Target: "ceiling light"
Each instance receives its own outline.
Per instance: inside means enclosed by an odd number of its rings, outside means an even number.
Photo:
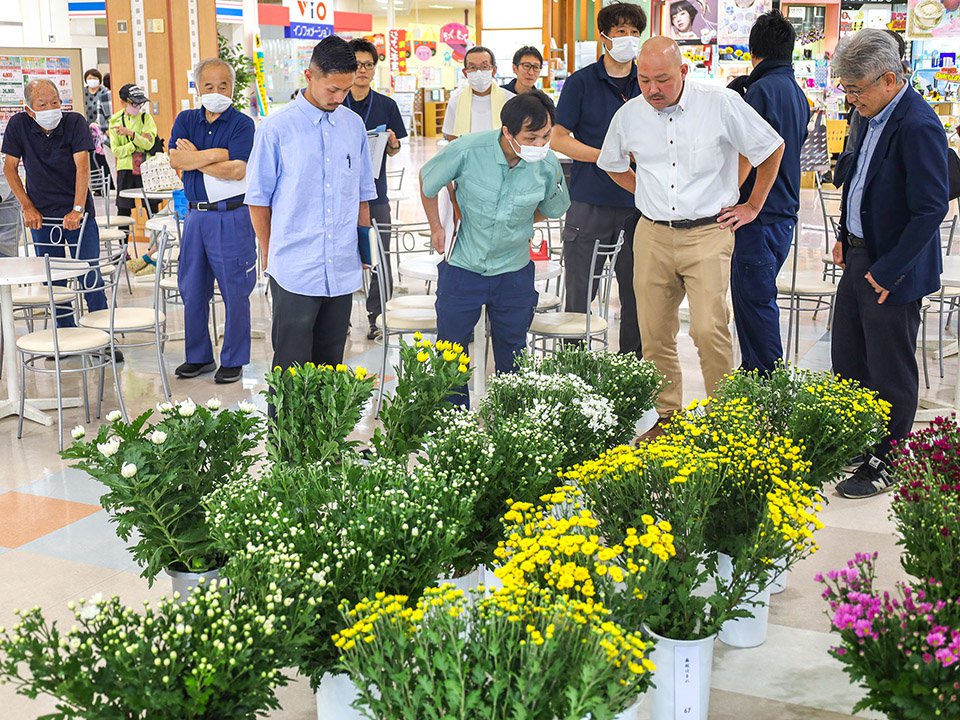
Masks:
[[[444,5],[432,4],[427,7],[434,9],[453,9],[453,6],[448,5]]]

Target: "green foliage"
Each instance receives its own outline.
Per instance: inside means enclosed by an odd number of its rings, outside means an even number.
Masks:
[[[61,454],[66,459],[79,459],[77,466],[107,487],[100,503],[116,524],[118,535],[127,542],[136,532],[139,537],[130,550],[151,585],[161,570],[169,568],[192,572],[208,571],[222,565],[222,552],[210,537],[202,502],[205,496],[220,486],[247,475],[256,458],[253,453],[262,424],[250,405],[243,404],[244,409],[216,411],[220,401],[211,401],[206,408],[187,400],[176,406],[161,404],[161,420],[154,424],[147,424],[154,412],[149,410],[130,423],[122,422],[117,411],[108,425],[103,425],[91,443],[78,439]]]
[[[286,462],[298,465],[339,459],[343,453],[356,447],[358,442],[345,440],[359,422],[365,405],[372,395],[375,381],[362,367],[352,371],[344,365],[319,367],[310,362],[303,366],[295,365],[284,370],[278,367],[266,374],[267,390],[263,394],[276,410],[275,415],[268,419],[268,431],[267,448],[270,459],[275,462]]]
[[[250,103],[248,89],[255,81],[255,71],[252,59],[246,55],[242,43],[231,46],[223,35],[218,34],[218,57],[231,65],[236,74],[233,96],[233,104],[236,109],[244,112],[248,110]]]

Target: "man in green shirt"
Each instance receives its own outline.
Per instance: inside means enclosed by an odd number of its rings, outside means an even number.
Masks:
[[[515,368],[515,355],[523,350],[539,296],[534,286],[535,268],[529,256],[534,222],[561,217],[570,203],[560,164],[549,148],[555,113],[554,104],[544,93],[534,90],[510,99],[501,110],[501,129],[474,133],[458,138],[421,168],[421,199],[430,225],[433,248],[447,257],[440,263],[436,305],[439,338],[468,346],[484,305],[489,316],[497,372],[509,372]],[[440,190],[451,183],[455,184],[455,196],[461,217],[454,247],[448,248],[436,198]],[[465,405],[468,401],[465,388],[459,399]]]

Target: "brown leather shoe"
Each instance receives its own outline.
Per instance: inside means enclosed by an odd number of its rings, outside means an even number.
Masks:
[[[634,445],[638,445],[640,442],[651,441],[664,433],[665,427],[670,421],[672,417],[672,414],[667,416],[660,416],[656,422],[651,428],[636,439]]]

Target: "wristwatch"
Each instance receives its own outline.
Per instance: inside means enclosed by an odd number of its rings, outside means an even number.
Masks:
[[[72,209],[73,212],[80,213],[82,214],[84,211],[84,206],[80,205],[74,205]]]

